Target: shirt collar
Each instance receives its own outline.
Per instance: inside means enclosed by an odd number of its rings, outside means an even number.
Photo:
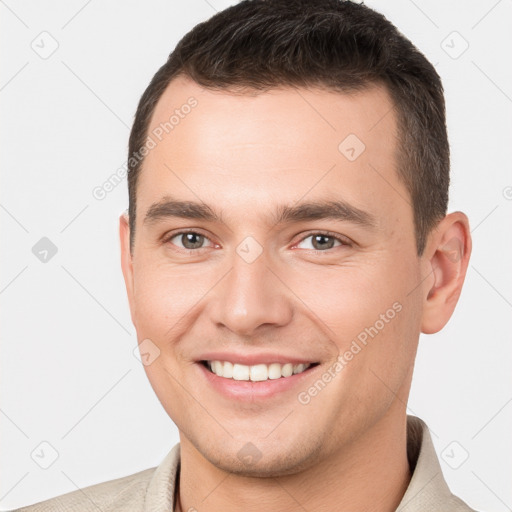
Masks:
[[[460,499],[452,495],[445,481],[427,425],[418,417],[407,415],[407,451],[410,465],[413,472],[409,485],[398,507],[395,512],[422,512],[447,510],[468,511],[472,510]],[[145,512],[165,512],[174,511],[174,502],[175,488],[178,481],[180,464],[180,444],[178,443],[171,450],[162,462],[156,469],[149,483],[145,499]]]
[[[407,449],[409,464],[413,472],[409,485],[398,507],[396,512],[411,512],[419,510],[424,511],[430,510],[440,504],[446,503],[452,495],[444,479],[428,427],[419,417],[407,415]]]

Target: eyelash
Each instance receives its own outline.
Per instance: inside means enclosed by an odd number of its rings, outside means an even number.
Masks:
[[[339,248],[344,246],[346,247],[350,246],[350,243],[343,239],[338,235],[334,233],[327,231],[315,231],[311,232],[299,240],[295,245],[297,245],[305,240],[310,237],[317,235],[325,236],[339,241],[341,245],[336,246]],[[207,240],[213,243],[207,236],[197,231],[191,230],[184,230],[169,235],[164,238],[163,243],[166,244],[170,242],[170,240],[180,235],[190,233],[200,235],[204,237]],[[306,249],[304,250],[312,251],[316,254],[327,253],[331,252],[337,247],[334,247],[323,251],[315,249]],[[191,253],[197,252],[204,248],[193,249],[189,249],[177,247],[178,250],[182,252]]]

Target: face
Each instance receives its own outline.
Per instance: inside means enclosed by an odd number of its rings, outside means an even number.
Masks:
[[[127,223],[121,222],[125,275],[131,310],[139,341],[151,348],[151,362],[144,367],[158,398],[179,429],[181,438],[204,458],[224,470],[249,475],[290,475],[346,449],[362,434],[405,407],[420,328],[424,290],[419,284],[426,273],[423,259],[417,257],[411,200],[396,171],[397,128],[390,98],[384,88],[376,87],[352,95],[316,90],[282,88],[251,96],[209,91],[181,77],[172,82],[157,105],[149,131],[156,143],[146,156],[138,184],[134,252],[129,255]],[[160,132],[177,109],[178,113],[168,134]],[[195,99],[193,108],[184,108],[191,96]]]

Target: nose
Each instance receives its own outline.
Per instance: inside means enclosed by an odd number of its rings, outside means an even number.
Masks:
[[[235,253],[231,269],[215,288],[211,303],[210,315],[217,328],[224,327],[239,336],[246,337],[255,336],[266,328],[281,327],[289,323],[293,316],[293,307],[292,294],[283,282],[283,278],[276,269],[269,266],[269,261],[264,250],[261,255],[252,262],[247,261]]]

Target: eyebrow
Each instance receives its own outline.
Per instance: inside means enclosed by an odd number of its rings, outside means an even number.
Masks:
[[[327,219],[350,222],[369,229],[376,228],[377,220],[375,216],[348,203],[343,200],[320,200],[299,203],[295,205],[280,205],[270,217],[270,221],[276,225],[298,223],[296,222]],[[222,216],[207,204],[200,202],[178,200],[167,196],[160,201],[151,205],[146,214],[143,223],[152,224],[167,218],[182,218],[224,223]]]

